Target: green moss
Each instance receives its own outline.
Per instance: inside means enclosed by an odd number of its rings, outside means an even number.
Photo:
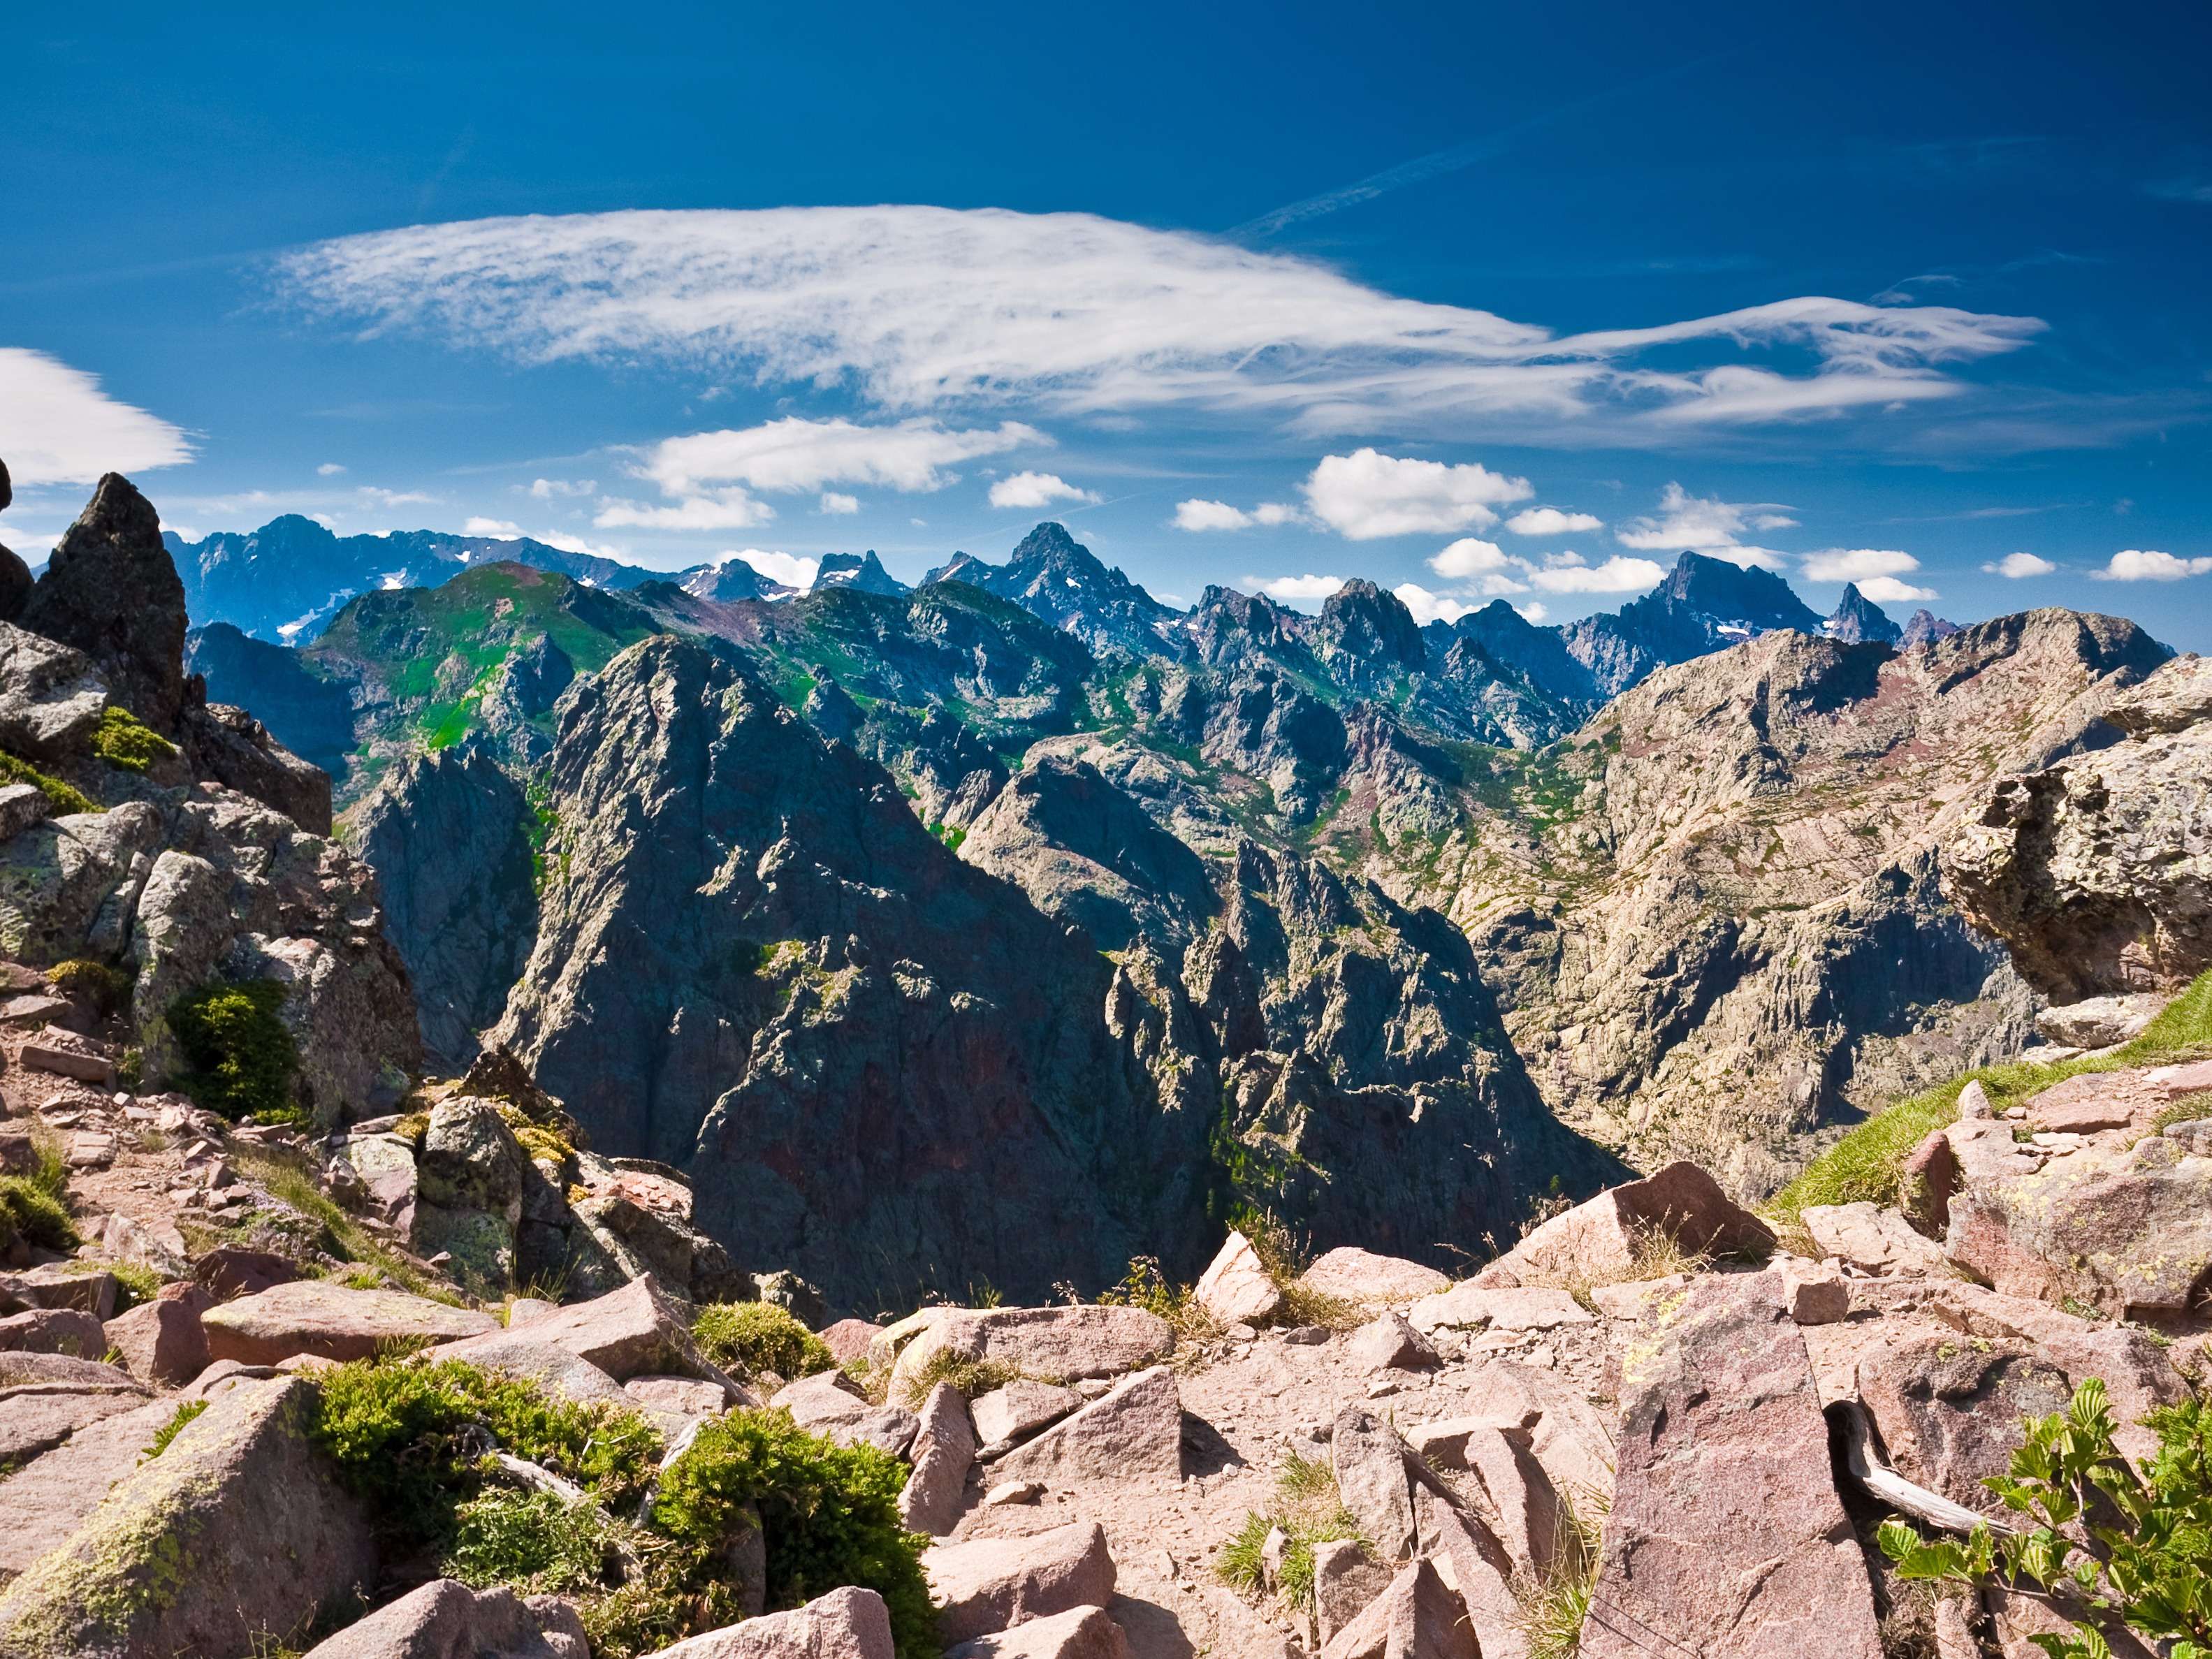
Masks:
[[[710,1304],[700,1310],[693,1323],[693,1334],[703,1352],[718,1367],[747,1376],[769,1370],[789,1380],[829,1370],[836,1363],[828,1349],[812,1332],[785,1310],[772,1304],[754,1302]]]
[[[866,1444],[842,1447],[803,1431],[782,1412],[740,1412],[709,1422],[663,1474],[653,1510],[653,1528],[681,1543],[715,1549],[757,1512],[766,1546],[768,1606],[771,1610],[794,1607],[844,1584],[874,1589],[887,1604],[898,1659],[930,1659],[938,1650],[933,1612],[919,1557],[927,1540],[903,1529],[896,1506],[907,1471],[896,1460]]]
[[[195,1103],[231,1121],[267,1123],[304,1123],[307,1115],[294,1098],[293,1084],[301,1063],[296,1042],[280,1014],[285,994],[283,985],[264,978],[233,984],[213,984],[184,994],[171,1004],[166,1018],[184,1055],[186,1068],[173,1080]]]
[[[74,787],[40,770],[12,754],[0,750],[0,782],[31,784],[45,793],[55,814],[97,813],[106,810]]]
[[[160,1457],[178,1434],[188,1425],[208,1409],[209,1401],[204,1399],[181,1401],[170,1419],[155,1434],[145,1454],[145,1459],[149,1460]]]
[[[90,743],[93,754],[109,764],[142,775],[149,771],[154,764],[177,753],[177,746],[125,709],[111,705],[104,710]]]

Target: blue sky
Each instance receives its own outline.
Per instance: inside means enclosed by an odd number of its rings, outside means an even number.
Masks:
[[[2211,15],[2202,7],[1910,6],[1819,19],[1808,9],[1410,6],[648,8],[64,8],[32,3],[11,14],[0,137],[9,257],[0,270],[0,448],[20,480],[0,538],[36,558],[105,466],[124,465],[182,532],[247,528],[292,509],[350,531],[495,524],[671,568],[738,550],[784,574],[824,552],[873,547],[909,579],[958,548],[994,559],[1048,515],[1164,596],[1257,581],[1310,605],[1333,579],[1370,575],[1434,615],[1501,595],[1553,620],[1620,605],[1686,545],[1779,569],[1823,607],[1856,575],[1899,617],[1920,603],[1962,620],[2051,602],[2135,615],[2179,646],[2212,649],[2212,375]]]

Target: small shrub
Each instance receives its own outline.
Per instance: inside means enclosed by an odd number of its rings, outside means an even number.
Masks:
[[[866,1444],[842,1447],[801,1431],[781,1412],[740,1412],[709,1422],[661,1476],[651,1525],[677,1541],[714,1549],[749,1521],[744,1512],[748,1504],[757,1509],[766,1539],[768,1605],[771,1610],[794,1607],[840,1585],[859,1585],[880,1593],[888,1607],[898,1659],[932,1659],[938,1650],[933,1611],[919,1557],[927,1540],[903,1529],[896,1507],[906,1470],[896,1460]]]
[[[0,782],[27,783],[40,789],[47,798],[51,809],[58,815],[100,812],[106,810],[74,787],[40,770],[12,754],[0,751]]]
[[[149,1461],[160,1457],[178,1434],[188,1425],[208,1409],[210,1402],[204,1399],[180,1401],[170,1419],[157,1431],[142,1461]]]
[[[324,1375],[310,1433],[334,1460],[344,1484],[366,1501],[388,1540],[404,1550],[447,1546],[456,1535],[458,1508],[478,1497],[483,1478],[477,1464],[484,1453],[496,1447],[562,1474],[611,1506],[640,1497],[654,1465],[660,1437],[641,1418],[625,1411],[550,1399],[534,1384],[490,1375],[457,1360],[421,1364],[383,1357],[337,1367]]]
[[[1251,1512],[1217,1558],[1215,1572],[1231,1586],[1255,1595],[1267,1589],[1263,1547],[1270,1533],[1279,1527],[1287,1540],[1274,1590],[1288,1606],[1310,1613],[1314,1606],[1314,1545],[1346,1539],[1364,1544],[1355,1519],[1343,1502],[1333,1470],[1328,1463],[1290,1454],[1278,1468],[1274,1499],[1267,1513]]]
[[[1167,1322],[1175,1330],[1179,1340],[1200,1340],[1220,1334],[1220,1324],[1196,1301],[1192,1287],[1175,1285],[1166,1278],[1156,1257],[1133,1257],[1121,1284],[1098,1295],[1099,1304],[1138,1307]]]
[[[769,1370],[788,1380],[834,1368],[836,1362],[825,1344],[788,1311],[771,1303],[713,1303],[697,1311],[692,1334],[704,1352],[718,1367],[748,1376]]]
[[[444,1573],[478,1589],[507,1585],[523,1595],[590,1592],[605,1585],[608,1558],[615,1546],[618,1528],[592,1503],[571,1504],[552,1492],[521,1492],[504,1488],[488,1491],[456,1508],[453,1541],[441,1565]]]
[[[107,763],[143,775],[157,762],[177,753],[177,746],[125,709],[112,704],[104,710],[91,741],[92,753]]]
[[[102,1268],[118,1280],[121,1291],[118,1312],[156,1299],[164,1282],[160,1273],[140,1261],[111,1261],[101,1263]]]
[[[426,1137],[429,1123],[429,1113],[416,1112],[401,1116],[393,1127],[392,1133],[419,1151]]]
[[[60,994],[88,1006],[102,1018],[112,1017],[129,1006],[134,982],[132,975],[89,958],[71,958],[46,969],[46,976]]]
[[[2053,1659],[2111,1659],[2107,1632],[2133,1632],[2177,1659],[2199,1659],[2212,1650],[2212,1404],[2197,1398],[2152,1411],[2143,1422],[2160,1437],[2159,1451],[2147,1465],[2131,1468],[2114,1446],[2115,1425],[2103,1382],[2092,1377],[2077,1387],[2066,1413],[2025,1420],[2025,1443],[2012,1456],[2008,1474],[1983,1481],[2025,1524],[2001,1537],[1982,1523],[1965,1540],[1925,1540],[1911,1524],[1894,1520],[1881,1525],[1876,1540],[1903,1579],[2022,1589],[2075,1623],[2073,1633],[2032,1638]]]
[[[20,1238],[44,1249],[63,1251],[75,1249],[81,1241],[64,1203],[33,1176],[0,1176],[0,1249],[3,1249]]]
[[[293,1083],[300,1064],[297,1043],[280,1014],[285,991],[276,981],[264,979],[231,984],[215,984],[183,994],[172,1004],[166,1017],[185,1056],[186,1069],[175,1081],[199,1105],[232,1121],[267,1123],[304,1122],[306,1115],[293,1097]]]

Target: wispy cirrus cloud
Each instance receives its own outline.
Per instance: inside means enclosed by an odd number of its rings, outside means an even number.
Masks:
[[[893,416],[1010,404],[1061,415],[1100,416],[1173,409],[1261,418],[1305,433],[1512,430],[1528,441],[1661,441],[1682,425],[1784,422],[1949,398],[1966,389],[1949,368],[2021,348],[2045,327],[2038,319],[1805,295],[1677,323],[1563,335],[1478,309],[1409,300],[1357,282],[1316,260],[1081,214],[897,206],[532,216],[422,226],[328,241],[283,257],[276,269],[281,291],[309,313],[380,332],[412,331],[531,362],[643,361],[750,374],[759,385],[837,387]]]
[[[0,452],[18,486],[93,483],[108,471],[137,471],[182,464],[192,459],[191,444],[182,428],[106,393],[98,378],[41,351],[0,346]]]

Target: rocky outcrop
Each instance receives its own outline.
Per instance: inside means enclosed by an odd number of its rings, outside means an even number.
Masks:
[[[1076,635],[1095,651],[1115,650],[1143,656],[1161,648],[1178,616],[1115,568],[1108,568],[1057,523],[1040,523],[1015,548],[1005,566],[994,566],[963,554],[926,575],[925,583],[960,582],[1026,607],[1049,623]]]
[[[2193,655],[2167,664],[2106,708],[2103,718],[2127,740],[1987,783],[1942,852],[1945,890],[1972,922],[2005,942],[2019,970],[2042,992],[2062,1004],[2111,994],[2176,988],[2212,963],[2212,849],[2204,835],[2212,776],[2212,664]]]
[[[1780,629],[1818,635],[1823,620],[1796,597],[1784,580],[1766,570],[1685,551],[1661,586],[1610,616],[1601,614],[1569,624],[1561,631],[1567,653],[1589,670],[1601,696],[1614,696],[1662,666],[1689,661]]]
[[[118,703],[159,732],[173,733],[185,703],[183,658],[187,622],[183,586],[162,542],[157,514],[151,504],[119,475],[109,473],[100,481],[91,501],[58,541],[21,618],[26,629],[84,653],[97,665]]]

